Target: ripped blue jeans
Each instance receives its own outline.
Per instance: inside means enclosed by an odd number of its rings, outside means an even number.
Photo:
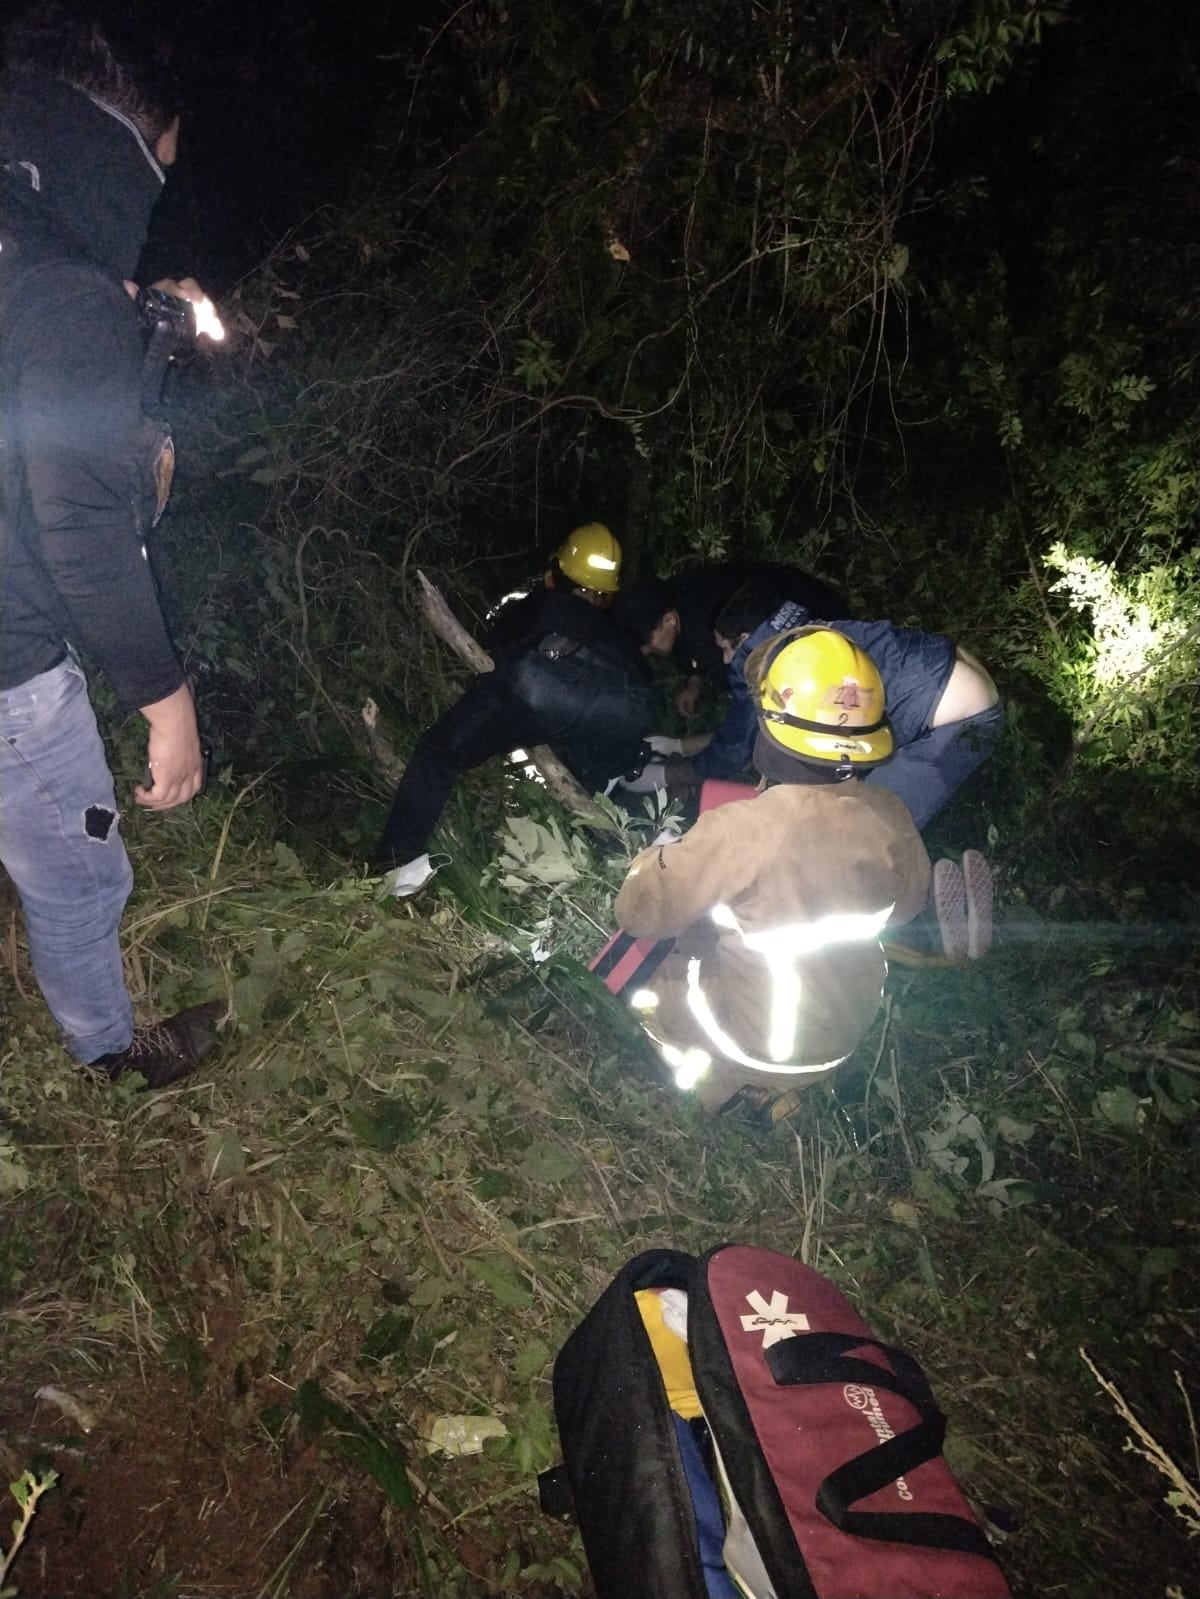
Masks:
[[[20,896],[37,983],[73,1057],[85,1063],[129,1046],[134,1014],[122,970],[118,925],[132,885],[132,871],[121,835],[113,782],[80,665],[69,656],[56,667],[0,694],[0,858]]]

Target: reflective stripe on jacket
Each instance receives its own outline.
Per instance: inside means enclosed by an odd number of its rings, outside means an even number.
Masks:
[[[706,813],[679,843],[642,851],[634,861],[615,903],[622,928],[638,937],[677,938],[676,948],[645,994],[650,1032],[679,1058],[670,1063],[686,1077],[700,1075],[701,1053],[741,1066],[741,1079],[756,1073],[802,1074],[830,1068],[856,1048],[878,1009],[886,965],[878,937],[884,926],[904,923],[920,912],[928,893],[931,864],[903,802],[884,790],[852,782],[831,786],[784,785]]]

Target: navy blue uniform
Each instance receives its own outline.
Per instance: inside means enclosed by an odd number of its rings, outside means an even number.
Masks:
[[[840,620],[835,628],[869,654],[882,679],[886,712],[897,747],[892,757],[860,779],[892,791],[905,802],[919,829],[924,827],[992,750],[1004,718],[1000,703],[975,717],[934,729],[930,724],[956,664],[956,644],[949,636],[902,628],[890,622]],[[725,719],[710,744],[691,764],[700,778],[736,778],[749,763],[758,726],[756,706],[743,669],[751,652],[770,638],[810,621],[806,610],[788,603],[743,642],[728,668],[732,701]]]
[[[519,747],[548,744],[588,792],[597,792],[639,763],[643,740],[653,727],[657,709],[650,675],[634,640],[617,629],[609,614],[572,594],[543,587],[502,607],[487,634],[495,656],[495,671],[480,674],[457,702],[420,737],[397,791],[372,864],[383,869],[421,855],[460,774]]]

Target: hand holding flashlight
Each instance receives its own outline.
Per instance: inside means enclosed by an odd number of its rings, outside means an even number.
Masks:
[[[212,301],[193,277],[186,277],[182,280],[162,279],[151,286],[158,291],[190,303],[193,310],[196,337],[204,336],[216,343],[225,339],[225,331]]]
[[[214,342],[222,342],[225,337],[225,330],[217,314],[214,304],[194,278],[187,277],[181,280],[166,278],[157,281],[146,290],[141,290],[136,283],[126,279],[124,285],[129,295],[142,307],[149,297],[156,295],[166,297],[167,302],[179,302],[190,308],[193,338],[205,337]]]

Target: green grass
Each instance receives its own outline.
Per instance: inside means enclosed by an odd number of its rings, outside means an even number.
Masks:
[[[581,970],[621,865],[579,846],[573,881],[522,892],[516,858],[478,882],[483,860],[411,905],[276,844],[269,791],[219,786],[188,814],[130,822],[139,887],[126,921],[129,975],[138,999],[163,1010],[224,993],[237,1027],[215,1064],[177,1091],[152,1096],[91,1084],[60,1054],[17,945],[10,947],[0,1100],[4,1370],[0,1386],[12,1464],[67,1460],[86,1508],[88,1468],[115,1470],[114,1439],[146,1440],[136,1420],[153,1400],[158,1450],[211,1463],[264,1507],[235,1584],[205,1548],[166,1537],[161,1557],[184,1593],[340,1593],[355,1559],[400,1594],[585,1593],[584,1563],[572,1531],[538,1515],[534,1477],[557,1453],[548,1379],[554,1352],[621,1262],[651,1243],[698,1250],[731,1238],[797,1253],[838,1280],[878,1331],[921,1358],[950,1417],[950,1455],[972,1497],[1012,1530],[1002,1553],[1018,1593],[1061,1596],[1182,1591],[1193,1553],[1150,1466],[1123,1451],[1123,1430],[1078,1357],[1081,1344],[1188,1471],[1194,1445],[1170,1370],[1187,1369],[1196,1301],[1197,1020],[1184,1003],[1190,972],[1171,951],[1129,950],[1099,929],[1085,946],[1049,918],[975,970],[893,972],[881,1021],[833,1090],[814,1088],[797,1119],[767,1135],[734,1120],[708,1121],[664,1082],[622,1014]],[[459,1414],[498,1416],[508,1431],[475,1457],[426,1452],[433,1420]],[[46,1381],[96,1400],[102,1420],[86,1438],[27,1398]],[[25,1594],[39,1593],[39,1542],[71,1538],[66,1495],[58,1512],[49,1496],[14,1575]],[[146,1550],[124,1555],[131,1593],[163,1578]],[[528,960],[534,936],[552,959]]]

